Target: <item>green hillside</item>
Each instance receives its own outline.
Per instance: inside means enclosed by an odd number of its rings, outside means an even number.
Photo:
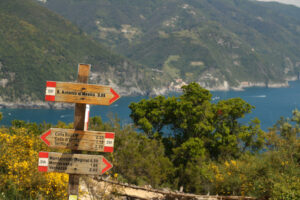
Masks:
[[[73,0],[49,0],[43,5],[60,14],[75,23],[94,38],[104,43],[108,46],[131,59],[141,63],[155,71],[160,70],[162,75],[153,77],[157,81],[166,80],[171,81],[181,78],[185,81],[197,81],[209,87],[213,87],[224,83],[224,79],[232,86],[237,86],[243,81],[267,84],[282,83],[286,80],[295,77],[299,71],[300,65],[300,9],[295,7],[273,3],[268,3],[245,0],[155,0],[151,1],[143,0],[99,0],[95,1]]]
[[[143,74],[143,69],[139,66],[108,50],[92,39],[81,30],[66,20],[31,0],[10,0],[8,1],[0,1],[0,94],[2,102],[12,101],[25,103],[32,100],[41,100],[44,98],[45,84],[46,80],[65,81],[71,81],[76,79],[77,69],[78,63],[87,63],[92,64],[92,74],[91,83],[113,84],[127,88],[143,88],[145,80],[138,75]]]

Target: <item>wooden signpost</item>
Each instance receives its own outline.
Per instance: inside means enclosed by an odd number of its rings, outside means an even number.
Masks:
[[[48,101],[64,102],[75,103],[89,104],[102,105],[109,105],[116,101],[120,97],[111,87],[99,85],[93,85],[77,83],[55,82],[51,81],[47,81],[46,87],[46,91],[45,100]]]
[[[47,131],[41,135],[41,138],[45,144],[47,144],[49,147],[62,149],[83,150],[89,151],[104,152],[113,152],[114,140],[114,133],[110,132],[89,131],[85,131],[70,129],[52,128]]]
[[[98,175],[102,175],[107,171],[112,168],[112,164],[106,160],[103,156],[99,155],[72,154],[59,153],[53,152],[39,152],[39,159],[38,170],[42,172],[56,172],[72,174],[81,174]]]
[[[68,187],[69,200],[78,200],[79,176],[80,174],[101,175],[112,168],[112,164],[100,155],[90,155],[80,154],[81,150],[101,152],[113,152],[114,142],[114,133],[109,132],[87,131],[89,108],[88,104],[103,105],[110,105],[121,97],[109,86],[95,85],[87,84],[90,70],[90,65],[84,64],[79,64],[77,83],[71,83],[47,81],[46,88],[45,100],[48,101],[75,103],[74,129],[66,129],[52,128],[41,135],[41,139],[50,147],[54,148],[71,149],[73,153],[67,154],[51,152],[39,152],[39,159],[38,170],[44,172],[54,172],[69,173],[69,189]]]

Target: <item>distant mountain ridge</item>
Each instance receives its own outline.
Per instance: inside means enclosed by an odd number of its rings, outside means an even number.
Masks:
[[[99,0],[95,1],[73,0],[49,0],[43,5],[65,17],[76,24],[83,30],[91,35],[94,39],[98,40],[127,57],[140,63],[157,74],[152,76],[154,87],[158,88],[164,85],[170,85],[185,82],[195,81],[208,88],[216,88],[223,89],[245,87],[254,85],[275,86],[286,85],[286,80],[295,79],[300,69],[300,8],[285,5],[245,0],[192,0],[188,1],[180,0]]]
[[[45,84],[47,80],[60,81],[74,81],[77,76],[77,69],[78,63],[87,63],[92,64],[92,69],[90,83],[105,84],[114,86],[117,91],[122,94],[127,94],[140,93],[145,90],[146,86],[145,72],[142,66],[132,62],[127,59],[112,52],[107,48],[92,39],[85,33],[68,21],[32,0],[11,0],[7,1],[0,1],[0,105],[18,103],[26,106],[32,102],[43,101],[45,89]]]
[[[278,3],[276,2],[284,4],[291,5],[295,6],[300,7],[300,1],[298,0],[256,0],[259,1],[270,2],[274,2]]]
[[[286,85],[286,80],[295,79],[300,70],[300,17],[299,8],[277,4],[243,0],[192,0],[187,2],[183,0],[109,0],[86,1],[80,0],[50,0],[37,2],[33,0],[0,1],[0,106],[6,103],[20,103],[26,105],[30,102],[44,101],[45,80],[66,81],[75,81],[78,63],[87,63],[92,64],[92,71],[90,83],[110,85],[123,95],[142,94],[159,94],[172,90],[177,90],[182,85],[189,82],[196,81],[206,88],[217,89],[241,88],[255,85],[264,86],[281,86]],[[69,21],[47,9],[48,8],[70,20]],[[112,52],[117,50],[124,57]],[[80,27],[74,26],[70,21]]]

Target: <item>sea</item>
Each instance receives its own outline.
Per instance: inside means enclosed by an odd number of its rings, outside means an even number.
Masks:
[[[279,117],[291,118],[293,110],[297,109],[300,110],[300,81],[289,82],[289,87],[283,88],[276,88],[254,87],[248,88],[243,91],[210,91],[213,95],[212,100],[213,104],[220,100],[239,97],[255,107],[252,111],[252,113],[246,115],[245,118],[238,120],[242,123],[246,123],[256,117],[261,121],[261,128],[266,131],[276,123],[281,118]],[[22,120],[27,122],[44,123],[42,122],[56,124],[60,121],[70,123],[74,121],[74,109],[65,109],[61,110],[47,109],[17,109],[1,108],[0,111],[3,115],[3,119],[0,121],[0,125],[9,126],[12,120]],[[104,122],[107,122],[113,118],[118,117],[122,126],[133,122],[130,117],[130,109],[127,107],[133,102],[138,102],[143,99],[148,99],[153,97],[145,96],[124,96],[109,106],[91,106],[90,113],[90,117],[96,116],[100,116]],[[176,96],[181,94],[174,94],[169,94],[169,96],[175,95]]]

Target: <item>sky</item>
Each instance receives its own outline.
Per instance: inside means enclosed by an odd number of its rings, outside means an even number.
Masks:
[[[258,1],[273,2],[277,2],[281,3],[290,4],[300,7],[300,0],[258,0]]]

